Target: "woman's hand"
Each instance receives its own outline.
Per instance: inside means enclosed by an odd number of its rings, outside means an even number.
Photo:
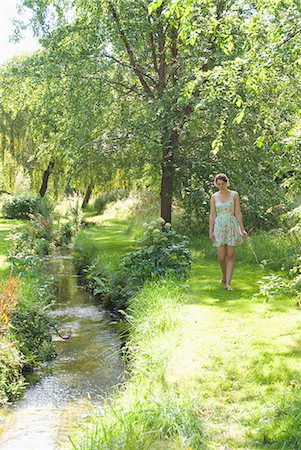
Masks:
[[[209,238],[212,243],[216,242],[215,241],[214,235],[211,231],[209,234]]]
[[[244,238],[248,238],[249,237],[248,233],[244,230],[242,230],[242,235]]]

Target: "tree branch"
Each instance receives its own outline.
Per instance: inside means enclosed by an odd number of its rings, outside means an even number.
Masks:
[[[159,50],[159,62],[158,73],[159,77],[158,90],[161,95],[166,85],[166,75],[167,71],[166,56],[165,51],[166,39],[166,35],[164,31],[164,28],[162,23],[161,22],[158,28]],[[163,6],[161,6],[161,7],[157,9],[157,18],[160,18],[162,11]]]
[[[104,53],[101,55],[107,58],[111,59],[120,65],[121,65],[124,67],[131,69],[133,69],[133,67],[129,64],[123,62],[114,56],[112,55],[106,54],[108,53]],[[150,79],[155,86],[157,84],[155,80],[149,75],[145,73],[145,72],[141,70],[141,67],[140,69],[143,76],[144,76]]]
[[[157,74],[158,72],[158,64],[156,51],[155,44],[154,35],[152,31],[150,34],[150,44],[152,55],[152,60],[154,69]]]
[[[120,35],[120,37],[124,44],[129,58],[130,64],[134,72],[138,78],[146,94],[151,97],[154,97],[153,93],[150,87],[145,80],[143,73],[140,66],[136,60],[134,53],[129,41],[120,21],[119,15],[118,15],[117,11],[111,2],[109,2],[109,8],[113,16]]]

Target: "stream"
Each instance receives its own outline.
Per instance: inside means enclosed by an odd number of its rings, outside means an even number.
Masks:
[[[57,335],[53,336],[57,357],[51,361],[42,365],[38,373],[38,381],[33,382],[26,391],[24,397],[7,409],[3,427],[0,423],[0,450],[54,450],[60,448],[60,445],[68,445],[68,431],[74,424],[79,423],[91,412],[101,411],[104,399],[115,387],[123,382],[124,365],[121,358],[120,349],[120,343],[117,330],[112,319],[108,313],[98,306],[92,296],[78,284],[78,278],[74,273],[71,256],[67,255],[56,255],[49,258],[49,269],[56,277],[58,281],[58,289],[55,304],[50,314],[56,321],[60,334],[65,335],[72,334],[69,340],[63,340]]]

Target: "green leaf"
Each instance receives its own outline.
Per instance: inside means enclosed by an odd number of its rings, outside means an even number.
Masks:
[[[240,124],[242,121],[244,117],[245,113],[245,108],[243,108],[240,112],[235,118],[234,121],[238,124]]]
[[[155,11],[162,5],[163,1],[164,0],[156,0],[154,1],[149,5],[148,10],[149,14],[150,14]]]
[[[260,136],[256,141],[255,143],[258,148],[261,148],[263,145],[264,139],[265,141],[265,136]]]

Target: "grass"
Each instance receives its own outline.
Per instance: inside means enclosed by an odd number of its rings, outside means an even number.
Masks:
[[[269,232],[263,231],[250,234],[250,238],[244,241],[243,245],[237,248],[236,257],[237,263],[259,266],[260,265],[271,270],[279,270],[287,264],[292,254],[292,250],[299,246],[298,242],[290,235],[277,230],[273,230]],[[211,244],[206,235],[192,238],[192,245],[193,247],[203,259],[216,260],[216,250]]]
[[[202,448],[202,434],[201,423],[197,416],[198,402],[188,390],[183,396],[183,389],[179,390],[167,384],[166,376],[172,356],[172,349],[177,345],[178,337],[177,332],[181,319],[179,314],[180,308],[181,289],[171,280],[148,283],[133,300],[129,308],[127,317],[131,324],[127,347],[130,357],[131,379],[126,386],[126,390],[117,392],[114,398],[107,403],[104,409],[102,418],[96,417],[92,419],[93,429],[87,432],[79,444],[73,446],[82,450],[129,449],[193,448]]]
[[[220,272],[215,256],[205,240],[194,246],[194,259],[189,287],[154,284],[147,286],[133,302],[128,314],[133,326],[128,346],[131,357],[132,379],[108,403],[102,417],[94,417],[92,427],[75,448],[88,449],[106,448],[143,449],[262,449],[266,448],[296,450],[301,448],[301,415],[300,332],[301,326],[300,311],[296,309],[294,299],[284,296],[269,303],[264,303],[253,295],[258,289],[257,281],[277,267],[276,258],[280,248],[281,258],[288,253],[289,245],[286,239],[281,249],[281,238],[276,235],[273,241],[265,233],[261,241],[259,235],[253,240],[262,259],[267,255],[272,264],[266,266],[253,264],[247,247],[241,248],[235,270],[232,292],[226,291],[220,284]],[[87,231],[99,250],[116,256],[131,248],[133,244],[126,232],[127,222],[108,221],[104,224]]]
[[[235,291],[231,292],[224,290],[220,284],[220,272],[215,262],[198,259],[193,268],[190,288],[183,311],[182,341],[174,355],[174,366],[170,373],[170,380],[177,385],[190,385],[192,391],[198,392],[202,399],[201,415],[206,437],[206,445],[208,449],[254,449],[271,448],[296,450],[301,448],[301,422],[297,419],[301,416],[300,332],[301,327],[300,312],[295,309],[293,298],[283,298],[280,309],[278,303],[264,304],[252,298],[257,289],[256,281],[263,275],[261,270],[253,266],[238,264],[233,283]]]

